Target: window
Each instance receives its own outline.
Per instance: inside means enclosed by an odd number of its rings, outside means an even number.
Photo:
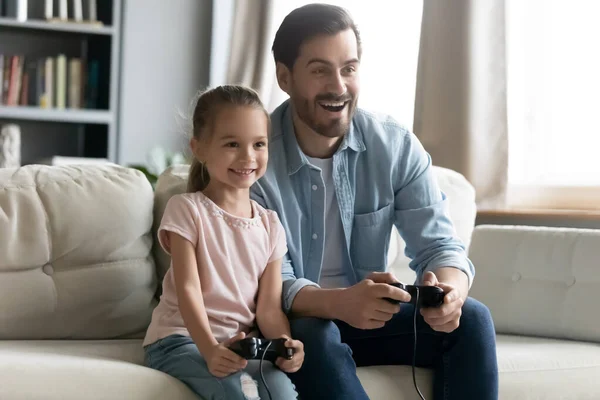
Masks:
[[[597,41],[600,36],[600,25],[597,20],[600,10],[600,2],[592,0],[507,0],[507,79],[509,143],[509,202],[511,206],[522,207],[600,209],[600,124],[597,117],[600,113],[600,54]]]
[[[388,114],[412,131],[416,82],[422,11],[422,0],[405,0],[401,1],[377,0],[366,1],[362,0],[332,0],[322,2],[344,7],[350,12],[360,31],[363,47],[360,76],[361,82],[361,91],[359,97],[359,106],[372,111]],[[304,0],[280,0],[277,12],[281,17],[276,19],[280,24],[286,14],[295,8],[313,2]],[[277,88],[277,100],[282,100],[287,97]]]

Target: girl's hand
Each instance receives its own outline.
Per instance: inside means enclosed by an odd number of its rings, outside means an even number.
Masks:
[[[305,354],[304,351],[304,346],[302,342],[297,340],[294,340],[286,336],[283,337],[288,340],[286,340],[285,345],[286,347],[295,349],[292,359],[288,360],[279,356],[276,361],[276,365],[283,371],[287,373],[293,373],[298,371],[301,367],[303,363]]]
[[[203,354],[209,369],[209,372],[216,377],[221,378],[228,376],[239,371],[247,366],[247,361],[232,351],[228,348],[231,344],[244,338],[245,334],[242,332],[231,338],[212,347],[204,354]]]

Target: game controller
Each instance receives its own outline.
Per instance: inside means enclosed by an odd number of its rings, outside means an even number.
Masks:
[[[399,288],[408,292],[411,296],[410,304],[416,305],[417,289],[418,287],[419,296],[419,302],[418,306],[423,308],[430,307],[434,307],[432,308],[442,306],[445,294],[441,288],[435,286],[413,285],[405,285],[401,283],[392,283],[389,285]],[[385,299],[395,304],[399,304],[400,301],[386,297]]]
[[[286,339],[283,338],[271,340],[251,337],[253,338],[245,338],[239,341],[232,343],[228,348],[243,358],[248,360],[255,359],[262,359],[264,353],[264,359],[273,362],[279,357],[290,360],[293,356],[295,351],[294,348],[289,348],[285,346]]]

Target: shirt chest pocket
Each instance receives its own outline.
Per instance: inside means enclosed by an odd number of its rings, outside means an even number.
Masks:
[[[353,264],[355,268],[371,271],[384,271],[387,265],[387,256],[391,232],[393,225],[394,209],[393,204],[389,204],[376,211],[368,213],[354,215],[352,231],[350,252]]]

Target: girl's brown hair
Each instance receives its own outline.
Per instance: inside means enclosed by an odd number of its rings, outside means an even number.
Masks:
[[[210,134],[210,130],[218,113],[223,106],[237,106],[257,108],[261,110],[265,113],[265,117],[269,120],[269,116],[257,92],[251,88],[239,85],[222,85],[202,92],[198,95],[192,118],[192,127],[193,137],[198,140]],[[188,180],[187,191],[193,193],[199,191],[204,190],[210,181],[210,177],[203,163],[202,163],[194,157],[190,169]]]

